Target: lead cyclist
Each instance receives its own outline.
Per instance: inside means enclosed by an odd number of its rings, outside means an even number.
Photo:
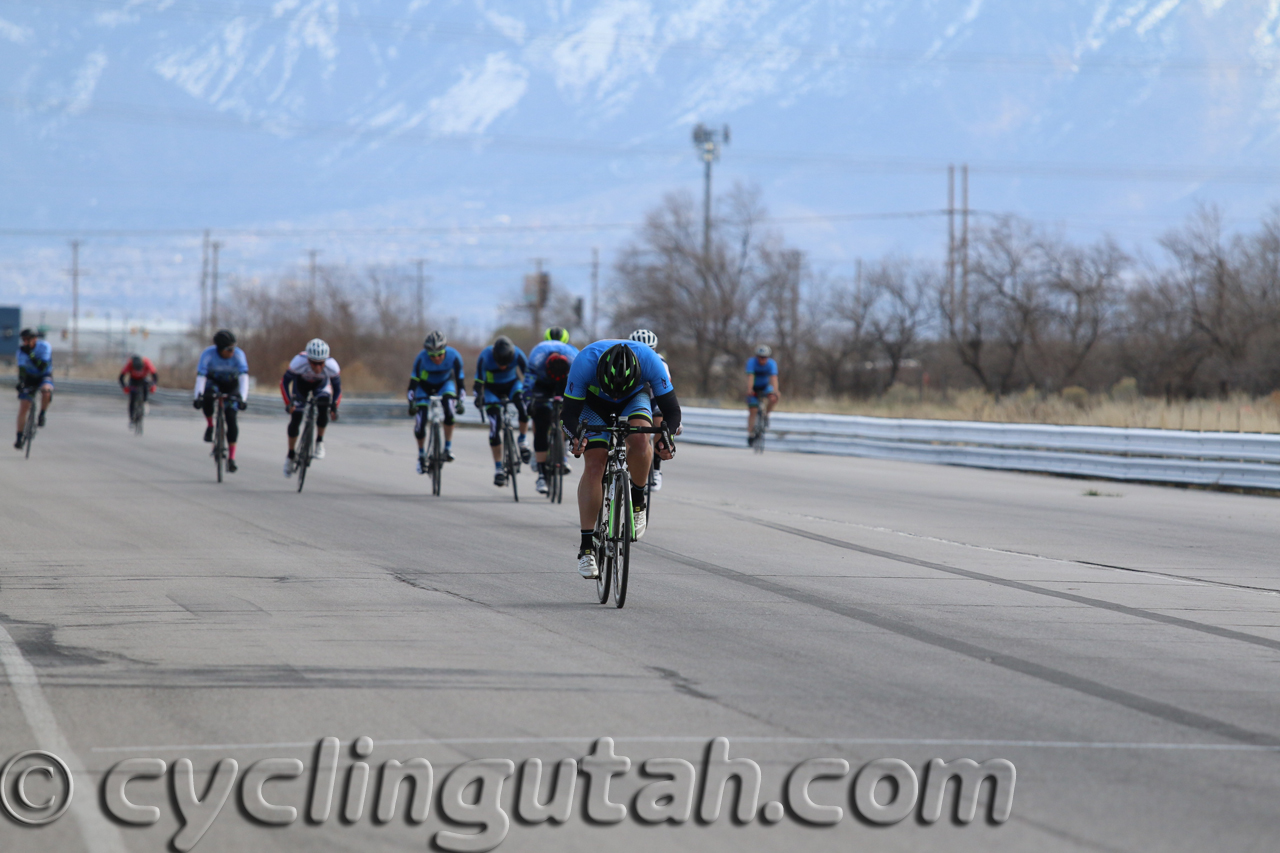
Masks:
[[[579,482],[580,545],[576,569],[583,578],[594,579],[600,575],[594,546],[595,525],[603,500],[602,479],[607,460],[609,440],[604,432],[591,429],[616,421],[636,426],[649,426],[653,421],[649,386],[657,395],[652,401],[661,407],[672,435],[679,434],[681,414],[668,368],[651,348],[636,341],[604,340],[587,345],[577,356],[569,373],[562,416],[563,428],[574,438],[570,449],[575,457],[585,456],[584,472]],[[673,449],[661,439],[652,447],[646,434],[633,434],[626,437],[628,470],[630,474],[634,537],[639,540],[646,528],[645,485],[654,451],[663,459],[672,459]],[[580,424],[585,431],[579,436]]]

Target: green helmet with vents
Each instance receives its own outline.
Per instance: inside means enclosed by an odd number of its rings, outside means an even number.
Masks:
[[[620,399],[638,388],[641,383],[639,360],[630,346],[625,343],[618,343],[608,349],[600,358],[597,368],[597,384],[602,394],[615,400]]]
[[[544,341],[552,341],[565,343],[569,343],[570,339],[569,331],[565,328],[560,326],[553,326],[546,329],[544,333]]]

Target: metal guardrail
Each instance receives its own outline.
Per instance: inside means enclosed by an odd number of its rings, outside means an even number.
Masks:
[[[1236,433],[944,421],[774,412],[766,440],[771,450],[854,456],[997,469],[1062,474],[1108,479],[1280,490],[1280,436]],[[746,447],[746,416],[743,410],[683,408],[684,440],[693,443],[735,447]]]
[[[767,437],[769,450],[851,456],[996,469],[1072,475],[1105,479],[1280,490],[1280,435],[949,421],[774,412]],[[683,408],[684,440],[690,443],[745,448],[746,414],[740,409]],[[406,404],[399,398],[343,398],[342,415],[348,419],[407,419]],[[111,396],[122,393],[115,381],[54,379],[59,392]],[[154,405],[190,407],[191,391],[160,388],[151,398]],[[275,394],[263,393],[251,396],[249,412],[285,416]]]

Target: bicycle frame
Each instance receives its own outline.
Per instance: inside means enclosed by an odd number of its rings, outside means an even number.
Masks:
[[[305,403],[307,409],[303,427],[296,454],[298,479],[297,492],[302,491],[314,446],[314,436],[316,416],[316,395],[309,391]]]
[[[440,494],[444,461],[443,444],[443,396],[430,396],[429,401],[428,417],[429,447],[427,466],[432,479],[432,494],[436,496]]]

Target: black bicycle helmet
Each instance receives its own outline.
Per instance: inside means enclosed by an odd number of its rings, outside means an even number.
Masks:
[[[139,371],[143,369],[144,365],[143,359],[140,355],[134,354],[131,359],[131,366],[134,371]]]
[[[566,378],[570,372],[571,364],[568,358],[564,355],[560,353],[553,353],[548,356],[545,365],[545,370],[548,377],[557,382]]]
[[[502,335],[495,340],[492,346],[492,351],[495,361],[500,365],[504,365],[508,364],[513,360],[515,352],[515,346],[509,337]]]
[[[30,328],[25,328],[20,331],[19,337],[24,340],[33,339],[37,338],[37,333]]]
[[[236,342],[236,338],[234,334],[228,330],[223,329],[216,332],[213,337],[213,345],[220,351],[228,348],[234,346]]]
[[[597,368],[597,384],[603,395],[617,400],[622,398],[639,387],[641,381],[639,360],[631,347],[624,343],[617,343],[606,351],[600,358]]]
[[[423,346],[428,352],[438,352],[444,350],[447,345],[447,336],[442,332],[437,330],[430,333],[425,340]]]

